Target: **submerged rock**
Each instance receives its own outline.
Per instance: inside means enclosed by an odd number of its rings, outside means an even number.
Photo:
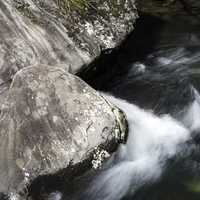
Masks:
[[[125,141],[127,127],[125,117],[122,112],[112,105],[95,91],[80,79],[73,75],[68,73],[61,68],[42,65],[38,65],[25,68],[21,70],[15,75],[6,100],[1,106],[0,123],[0,193],[13,194],[20,192],[34,179],[42,175],[53,174],[65,169],[70,166],[76,170],[81,167],[82,163],[87,163],[87,170],[92,167],[96,168],[100,167],[104,159],[108,158],[112,152],[116,150],[118,144]]]
[[[152,15],[157,17],[163,19],[175,22],[181,19],[185,20],[187,22],[191,22],[191,20],[193,24],[197,24],[199,23],[200,15],[200,2],[196,0],[147,0],[136,0],[137,2],[138,10]],[[177,18],[176,19],[176,20],[173,19]]]

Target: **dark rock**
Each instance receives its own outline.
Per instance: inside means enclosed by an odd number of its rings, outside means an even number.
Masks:
[[[126,131],[127,127],[125,117],[121,111],[110,103],[85,83],[77,77],[68,73],[61,68],[42,65],[38,65],[25,68],[21,70],[15,75],[7,96],[6,101],[1,105],[0,124],[0,192],[7,194],[17,194],[23,190],[32,180],[39,176],[56,174],[69,166],[79,169],[83,164],[89,168],[96,168],[100,167],[102,163],[117,147],[120,142],[124,142],[126,138]]]
[[[184,20],[183,19],[187,22],[191,22],[191,20],[193,24],[195,24],[199,23],[200,15],[200,2],[195,0],[137,0],[137,5],[140,12],[142,12],[150,14],[159,18],[175,22],[179,20],[180,19]]]

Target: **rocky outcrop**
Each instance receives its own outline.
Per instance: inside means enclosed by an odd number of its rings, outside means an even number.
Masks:
[[[77,72],[80,67],[88,64],[95,58],[100,55],[102,50],[115,47],[133,30],[133,25],[137,16],[134,0],[108,0],[100,0],[96,1],[86,0],[10,0],[0,0],[0,88],[0,103],[8,86],[10,81],[15,73],[20,69],[27,66],[40,63],[61,66],[65,69],[70,69],[73,73]]]
[[[53,174],[65,169],[69,166],[75,169],[86,163],[87,169],[100,167],[103,161],[117,148],[118,144],[125,141],[127,127],[125,117],[123,113],[76,76],[70,74],[58,67],[53,67],[41,65],[24,68],[15,75],[6,100],[1,106],[0,121],[0,193],[13,194],[21,192],[34,178],[42,175]]]

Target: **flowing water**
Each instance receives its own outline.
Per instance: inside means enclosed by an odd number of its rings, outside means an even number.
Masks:
[[[165,115],[158,117],[152,113],[144,110],[134,105],[128,103],[122,100],[107,96],[110,101],[114,103],[126,113],[129,126],[129,137],[126,145],[121,145],[117,158],[117,164],[104,172],[97,177],[92,184],[88,192],[88,199],[105,200],[120,200],[130,189],[132,193],[145,184],[151,183],[157,180],[161,175],[167,159],[171,158],[183,148],[184,148],[184,142],[190,140],[190,131],[182,124],[168,115]]]
[[[149,49],[148,42],[141,42],[143,38],[140,39],[141,44],[130,44],[129,49],[124,53],[130,56],[119,56],[116,62],[119,64],[115,71],[119,70],[124,65],[126,65],[124,72],[115,74],[114,77],[106,82],[100,78],[93,77],[93,82],[89,84],[98,89],[103,91],[102,95],[123,110],[127,117],[129,128],[129,133],[127,143],[121,146],[100,172],[85,183],[86,186],[71,197],[66,196],[61,192],[52,192],[47,199],[52,200],[68,199],[73,200],[120,200],[124,199],[141,200],[188,200],[200,200],[200,97],[199,93],[200,89],[200,30],[192,29],[191,32],[179,30],[178,33],[170,28],[156,39],[160,41],[144,55],[133,49],[141,45],[142,49]],[[41,27],[30,24],[15,10],[11,9],[11,0],[5,0],[0,2],[0,16],[3,20],[0,24],[2,24],[0,31],[1,36],[6,43],[0,42],[0,55],[2,58],[0,62],[1,75],[7,73],[7,60],[11,61],[10,66],[10,70],[17,71],[19,66],[13,55],[21,52],[21,62],[25,65],[33,64],[41,62],[55,64],[71,63],[73,66],[73,59],[83,65],[89,59],[83,53],[79,53],[79,49],[73,48],[72,42],[67,36],[66,30],[51,17],[49,33]],[[17,47],[9,50],[10,54],[5,56],[5,52],[10,48],[9,43]],[[71,58],[72,51],[77,53],[77,59]],[[38,8],[38,16],[42,13],[36,5],[35,7],[36,11]],[[0,77],[0,84],[7,81]],[[96,85],[100,79],[101,87]],[[30,4],[34,7],[35,4],[30,0]],[[6,40],[9,32],[10,41]],[[79,181],[84,184],[84,180]],[[119,61],[123,57],[123,61]],[[134,59],[130,58],[133,55]]]
[[[108,164],[100,173],[90,180],[85,190],[77,195],[72,199],[84,200],[88,199],[93,200],[177,200],[196,200],[200,199],[200,113],[200,90],[199,80],[200,76],[199,72],[200,62],[200,31],[179,30],[175,27],[173,28],[169,26],[164,35],[158,36],[158,41],[151,52],[149,52],[143,57],[137,58],[129,64],[124,64],[124,69],[127,65],[129,70],[123,70],[119,60],[115,66],[119,71],[102,83],[105,77],[101,74],[93,78],[97,82],[86,79],[94,88],[104,91],[103,95],[126,113],[129,127],[129,134],[127,144],[121,145],[117,153],[113,156]]]
[[[179,158],[174,171],[174,182],[176,184],[174,189],[177,193],[179,189],[178,177],[176,177],[177,169],[180,168],[187,168],[187,164],[191,165],[191,169],[194,163],[192,161],[193,151],[199,147],[194,144],[195,134],[200,131],[200,122],[199,118],[200,112],[200,96],[196,89],[192,88],[194,95],[194,99],[181,115],[176,119],[168,114],[156,115],[151,111],[145,110],[124,100],[116,98],[107,94],[103,94],[106,98],[123,110],[126,114],[129,126],[129,134],[127,143],[125,145],[121,145],[117,153],[113,157],[107,167],[100,173],[91,179],[84,192],[82,192],[71,199],[80,199],[84,200],[88,199],[93,200],[109,200],[132,199],[173,199],[175,200],[180,198],[180,194],[175,197],[170,197],[173,193],[159,198],[145,197],[145,191],[143,191],[143,197],[139,194],[140,198],[135,196],[141,188],[148,188],[162,180],[163,176],[166,172],[170,159]],[[189,160],[188,164],[179,161],[184,159]],[[196,199],[195,195],[190,194],[190,199]],[[195,169],[197,174],[199,173],[199,164]],[[184,187],[188,185],[181,179],[183,181]],[[179,191],[183,195],[185,191]],[[173,173],[173,166],[171,170],[172,175]],[[194,179],[199,178],[198,174]],[[171,187],[169,184],[164,187]],[[194,192],[199,198],[198,191],[197,194]],[[192,189],[189,185],[188,189]]]

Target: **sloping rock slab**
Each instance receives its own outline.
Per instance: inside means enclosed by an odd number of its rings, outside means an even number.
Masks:
[[[99,0],[95,1],[91,0],[0,0],[0,88],[0,104],[3,98],[10,81],[16,72],[25,67],[32,65],[36,65],[40,63],[48,65],[61,66],[65,69],[70,69],[72,73],[76,73],[81,67],[93,61],[93,59],[99,56],[102,50],[117,47],[133,29],[133,25],[137,17],[137,13],[134,0],[108,0]]]
[[[98,168],[107,157],[115,150],[120,142],[124,142],[126,134],[126,121],[122,112],[108,102],[93,89],[77,77],[64,71],[63,69],[49,66],[39,65],[25,68],[19,71],[15,76],[10,88],[7,99],[2,105],[0,116],[0,192],[10,194],[19,192],[35,178],[41,175],[53,174],[70,166],[79,166],[85,161],[90,162],[89,167]]]

